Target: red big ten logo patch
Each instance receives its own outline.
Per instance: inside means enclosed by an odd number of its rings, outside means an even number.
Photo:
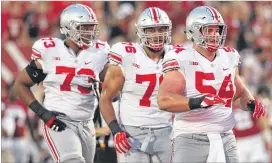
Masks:
[[[190,61],[189,65],[198,65],[198,62]]]
[[[140,67],[138,64],[134,63],[132,63],[132,66],[137,68],[141,68]]]
[[[53,60],[60,60],[60,57],[53,57]]]

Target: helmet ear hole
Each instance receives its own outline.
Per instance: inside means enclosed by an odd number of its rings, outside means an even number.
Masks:
[[[184,33],[186,34],[187,38],[188,39],[192,41],[193,43],[194,41],[193,36],[193,32],[190,30],[186,31],[185,29]]]
[[[67,34],[67,30],[65,30],[62,26],[60,29],[61,34],[67,35],[65,34]]]

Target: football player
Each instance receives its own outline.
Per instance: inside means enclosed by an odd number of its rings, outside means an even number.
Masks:
[[[96,144],[95,135],[95,131],[92,119],[97,102],[96,101],[95,92],[92,88],[95,80],[99,74],[102,74],[107,62],[107,52],[109,48],[108,43],[97,40],[99,32],[98,29],[98,22],[95,14],[91,8],[85,5],[77,4],[73,4],[64,9],[60,16],[60,31],[67,37],[64,41],[60,39],[50,37],[41,39],[35,42],[32,48],[32,60],[29,65],[25,68],[17,78],[15,84],[15,89],[18,95],[37,115],[44,123],[43,127],[44,133],[44,137],[48,144],[52,156],[56,162],[93,162]],[[45,88],[45,97],[43,105],[35,99],[30,89],[34,84],[42,82]]]
[[[186,34],[188,39],[193,42],[193,47],[181,48],[177,48],[171,51],[166,55],[163,67],[164,79],[160,86],[158,98],[158,103],[161,110],[176,113],[173,126],[173,162],[234,162],[238,162],[236,143],[235,138],[232,132],[235,122],[232,110],[232,101],[240,98],[241,107],[252,112],[254,118],[259,118],[265,115],[265,108],[259,101],[255,99],[245,86],[241,80],[238,73],[238,66],[240,62],[240,57],[237,51],[232,48],[224,47],[224,42],[226,38],[226,32],[227,28],[220,13],[215,8],[206,6],[200,6],[191,11],[186,20]]]
[[[115,147],[118,153],[118,162],[151,162],[155,160],[158,162],[169,162],[171,150],[170,136],[172,121],[172,114],[167,112],[161,111],[158,107],[156,98],[160,82],[162,81],[162,61],[166,52],[173,48],[169,44],[171,40],[171,30],[172,26],[171,21],[166,13],[162,10],[156,7],[152,7],[144,10],[140,15],[136,24],[137,34],[140,40],[140,43],[121,42],[113,45],[109,53],[110,65],[106,75],[101,95],[100,105],[102,115],[109,126],[114,137]],[[120,90],[121,94],[119,115],[117,115],[120,121],[117,121],[112,104],[112,99],[117,95]]]

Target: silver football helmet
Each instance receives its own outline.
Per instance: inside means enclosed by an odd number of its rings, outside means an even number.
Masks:
[[[207,50],[211,52],[215,52],[218,48],[222,48],[224,45],[226,37],[227,31],[227,27],[220,13],[215,9],[211,7],[207,6],[201,6],[192,10],[188,16],[187,15],[186,24],[186,28],[185,33],[188,39],[192,41],[194,43],[198,45],[207,49]],[[220,29],[219,30],[219,35],[205,34],[204,33],[209,30],[209,27],[213,27],[215,26]]]
[[[165,44],[169,44],[171,41],[171,35],[172,25],[171,21],[168,16],[164,11],[159,8],[155,7],[152,7],[145,9],[139,16],[137,24],[135,24],[137,29],[137,34],[140,39],[140,41],[143,45],[148,47],[156,51],[161,50],[164,46]],[[166,30],[165,30],[161,32],[149,34],[147,33],[146,29],[150,28],[154,28],[155,27],[166,27]]]
[[[60,19],[60,29],[61,33],[65,35],[68,39],[70,39],[76,43],[79,47],[88,46],[92,46],[94,41],[97,40],[99,33],[98,28],[97,30],[98,22],[95,14],[91,8],[85,5],[79,4],[73,4],[64,9],[61,14]]]

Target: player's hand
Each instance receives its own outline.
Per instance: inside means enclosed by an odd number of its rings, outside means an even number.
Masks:
[[[96,132],[96,136],[107,136],[111,134],[111,131],[109,127],[100,127],[102,128],[96,128],[95,130]]]
[[[263,104],[262,105],[259,101],[255,100],[249,100],[247,103],[247,108],[251,111],[253,112],[253,116],[252,114],[253,117],[258,119],[259,118],[265,116],[267,111],[266,110],[266,109]]]
[[[66,124],[57,118],[59,116],[65,116],[65,114],[63,113],[52,111],[47,110],[40,116],[42,117],[40,117],[49,128],[57,132],[61,132],[62,131],[66,128]]]
[[[202,107],[200,108],[205,108],[215,105],[220,105],[220,104],[224,105],[227,103],[217,95],[210,94],[206,94],[208,95],[205,95],[202,97],[203,99],[200,105]]]
[[[131,146],[128,141],[128,138],[131,136],[126,132],[123,131],[116,133],[114,136],[115,147],[116,151],[120,153],[124,153],[124,154],[128,152],[131,148]]]
[[[66,116],[64,115],[66,114],[54,111],[50,111],[45,108],[36,100],[34,100],[29,106],[30,109],[34,112],[35,112],[38,117],[41,118],[46,125],[53,130],[58,132],[62,131],[66,128],[66,124],[59,120],[58,117],[62,116]]]
[[[189,103],[188,103],[190,110],[192,110],[202,108],[207,108],[214,105],[224,105],[227,103],[217,95],[209,94],[205,94],[207,95],[203,95],[199,97],[193,97],[189,98]]]

